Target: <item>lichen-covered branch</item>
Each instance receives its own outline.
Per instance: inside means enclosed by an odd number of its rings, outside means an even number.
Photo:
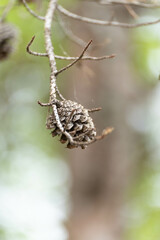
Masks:
[[[45,18],[44,33],[45,31],[45,40],[46,52],[49,59],[51,71],[50,80],[50,100],[52,100],[56,99],[56,78],[55,73],[57,72],[56,63],[54,52],[54,48],[52,44],[51,36],[51,32],[52,20],[55,12],[57,0],[50,0],[49,5]]]

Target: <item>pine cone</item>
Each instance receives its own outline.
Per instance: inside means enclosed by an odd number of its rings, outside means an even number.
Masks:
[[[13,44],[12,40],[15,38],[16,32],[15,28],[11,25],[7,23],[0,23],[0,61],[8,57],[8,56],[13,50]]]
[[[85,143],[90,142],[90,141],[94,139],[96,135],[96,130],[92,119],[89,115],[88,110],[86,109],[81,105],[75,102],[68,100],[64,100],[66,101],[57,101],[56,105],[61,123],[64,128],[72,137],[74,141],[84,143],[80,145],[82,149],[86,148],[87,145]],[[73,149],[72,148],[78,147],[78,145],[70,143],[66,136],[61,132],[56,123],[55,116],[54,118],[54,113],[51,113],[48,117],[47,119],[46,126],[47,129],[55,129],[51,132],[53,137],[58,136],[56,135],[61,136],[60,141],[62,143],[66,143],[68,140],[67,148]]]

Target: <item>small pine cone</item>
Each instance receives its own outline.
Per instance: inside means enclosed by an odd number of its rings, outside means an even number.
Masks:
[[[0,61],[8,57],[13,50],[13,42],[11,42],[15,39],[16,33],[16,29],[11,25],[7,23],[0,23]]]
[[[57,109],[61,123],[64,128],[72,137],[74,141],[78,142],[82,142],[82,144],[80,145],[82,149],[86,148],[87,144],[84,144],[89,142],[95,138],[96,134],[96,132],[94,124],[92,119],[89,115],[88,110],[86,109],[81,105],[75,102],[69,100],[65,100],[63,101],[57,101],[56,106],[57,104]],[[75,144],[71,144],[65,135],[61,132],[56,123],[55,116],[54,118],[54,113],[52,113],[48,116],[46,124],[47,129],[52,129],[52,136],[60,136],[60,142],[65,144],[68,140],[67,148],[71,149],[79,146]]]

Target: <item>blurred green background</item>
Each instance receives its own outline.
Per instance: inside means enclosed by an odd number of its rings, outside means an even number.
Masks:
[[[76,161],[77,156],[88,158],[87,153],[88,149],[83,152],[74,149],[74,156],[56,139],[51,138],[49,131],[45,127],[45,122],[47,110],[37,105],[37,100],[47,103],[49,95],[49,76],[50,72],[48,59],[35,57],[26,53],[26,46],[34,34],[36,38],[31,48],[36,51],[45,52],[43,30],[43,22],[33,18],[25,9],[22,4],[17,2],[5,20],[11,23],[17,28],[17,39],[14,52],[5,60],[0,62],[0,181],[0,240],[63,240],[68,239],[67,223],[72,207],[72,201],[70,191],[73,179],[72,168],[69,160]],[[125,219],[123,223],[123,236],[118,239],[135,240],[160,240],[160,150],[159,146],[160,124],[160,85],[159,81],[160,67],[160,24],[150,26],[131,30],[124,30],[123,34],[128,38],[129,48],[125,49],[124,54],[128,53],[129,59],[127,65],[137,87],[137,98],[141,100],[137,102],[132,99],[132,107],[128,108],[125,118],[127,123],[135,134],[138,135],[138,147],[132,149],[129,154],[135,161],[133,177],[125,191],[125,203],[121,211],[121,217]],[[64,49],[74,57],[81,48],[76,49],[76,45],[68,40],[56,21],[53,27],[53,42],[56,53],[63,55]],[[61,76],[58,82],[60,90],[69,98],[71,91],[75,90],[74,97],[81,93],[76,84],[72,87],[74,72],[70,71]],[[63,1],[62,4],[67,8],[82,13],[82,1]],[[148,10],[140,13],[140,15],[145,15],[140,21],[156,18],[160,14],[160,10],[152,10],[150,14]],[[30,4],[32,8],[44,15],[48,0],[40,3]],[[9,2],[5,0],[0,0],[0,10],[2,14],[4,5]],[[79,83],[89,88],[93,83],[85,81]],[[99,116],[105,121],[97,120],[104,124],[108,113]],[[58,68],[64,66],[67,62],[57,61]],[[89,104],[97,104],[93,96]],[[145,93],[139,94],[140,89],[145,89]],[[89,70],[90,65],[87,70],[88,75],[92,76]],[[100,236],[96,240],[103,240]],[[108,64],[115,65],[114,61]],[[106,90],[102,83],[103,91]],[[99,129],[104,127],[99,124]],[[102,104],[100,98],[98,104]],[[117,79],[119,85],[121,80]],[[84,71],[83,78],[86,76]],[[106,236],[105,240],[110,239]],[[115,36],[115,45],[117,40]],[[90,39],[89,35],[86,40]],[[108,137],[107,143],[110,141]]]

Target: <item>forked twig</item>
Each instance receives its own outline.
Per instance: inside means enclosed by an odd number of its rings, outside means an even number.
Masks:
[[[96,131],[92,119],[89,114],[90,113],[101,110],[100,108],[86,109],[81,105],[75,102],[68,100],[64,99],[59,91],[56,83],[56,79],[57,75],[68,69],[79,61],[82,60],[100,60],[108,58],[114,57],[114,55],[109,56],[97,57],[84,56],[84,54],[87,50],[92,41],[89,42],[83,50],[79,57],[69,57],[59,56],[55,55],[53,46],[51,38],[51,30],[53,18],[56,10],[60,13],[68,17],[79,21],[98,25],[103,26],[108,26],[129,28],[133,28],[143,26],[147,26],[153,24],[159,23],[160,19],[150,22],[130,24],[126,23],[122,23],[114,21],[104,21],[81,16],[73,13],[67,10],[60,5],[57,4],[57,0],[49,0],[49,3],[46,15],[44,17],[37,15],[34,11],[30,9],[25,0],[23,0],[23,3],[29,13],[35,17],[40,20],[45,20],[44,29],[45,43],[46,53],[39,53],[31,51],[30,47],[36,37],[33,37],[27,46],[27,52],[35,56],[48,57],[50,65],[51,70],[50,79],[50,96],[49,103],[42,103],[38,101],[38,104],[45,107],[52,107],[54,113],[50,116],[52,117],[55,123],[55,130],[58,129],[57,135],[65,135],[68,141],[68,143],[75,147],[80,146],[83,148],[86,146],[104,138],[106,136],[113,131],[113,128],[105,128],[100,136],[96,136]],[[82,122],[82,127],[84,131],[80,132],[77,130],[76,134],[72,136],[74,130],[76,132],[75,124],[71,131],[67,130],[68,125],[72,120],[73,117],[73,121],[77,121],[77,125]],[[66,60],[75,60],[65,67],[57,71],[56,58]],[[100,3],[103,4],[108,4],[106,0],[101,0]],[[118,4],[118,2],[114,1],[110,1],[111,4]],[[62,116],[65,116],[65,124],[61,119]],[[57,93],[61,99],[61,101],[57,100]],[[64,115],[59,115],[62,110]],[[79,120],[74,120],[74,115],[77,119]],[[70,116],[68,114],[71,112]],[[140,6],[144,6],[143,4]],[[86,140],[88,136],[88,140]],[[66,117],[69,116],[69,118]],[[89,134],[90,130],[90,136]]]
[[[83,60],[90,60],[97,61],[107,59],[113,58],[117,55],[113,54],[110,54],[112,55],[107,55],[99,57],[89,56],[84,56],[80,59]],[[41,53],[30,50],[30,46],[31,46],[35,38],[35,36],[33,36],[31,40],[28,44],[26,48],[27,52],[32,55],[34,56],[47,57],[48,57],[48,54],[46,53]],[[55,58],[61,60],[66,60],[70,61],[73,60],[77,60],[80,58],[78,57],[68,57],[56,55],[55,54]]]
[[[52,106],[55,122],[56,120],[56,125],[61,133],[66,136],[67,139],[72,146],[80,146],[83,148],[87,145],[88,145],[98,140],[102,139],[108,134],[113,131],[113,128],[108,128],[103,131],[101,136],[94,137],[91,141],[91,139],[87,141],[80,141],[80,139],[76,141],[73,138],[70,133],[66,130],[67,126],[71,120],[75,111],[79,109],[74,109],[71,113],[68,122],[67,122],[65,127],[63,127],[58,113],[57,107],[58,101],[56,98],[56,93],[60,94],[57,87],[56,82],[56,76],[60,73],[64,71],[72,66],[81,59],[92,41],[89,42],[84,49],[78,58],[75,59],[72,63],[58,71],[57,70],[55,58],[54,50],[51,39],[51,32],[52,20],[55,12],[57,0],[50,0],[49,4],[45,18],[45,28],[44,26],[45,34],[45,39],[46,53],[49,60],[51,70],[50,79],[50,99],[49,103],[42,103],[38,100],[38,104],[42,106],[48,107]],[[35,37],[33,37],[27,46],[27,51],[31,54],[35,55],[31,50],[30,52],[30,47]],[[97,108],[95,109],[87,110],[91,112],[101,110]],[[70,101],[65,100],[66,104],[70,104]],[[37,53],[36,53],[37,56],[41,56]]]
[[[84,54],[87,50],[89,46],[92,42],[92,41],[93,40],[89,41],[85,48],[83,50],[79,57],[71,63],[66,66],[55,73],[55,76],[59,76],[57,75],[68,69],[78,62],[80,59],[81,61],[81,57],[82,58]]]

